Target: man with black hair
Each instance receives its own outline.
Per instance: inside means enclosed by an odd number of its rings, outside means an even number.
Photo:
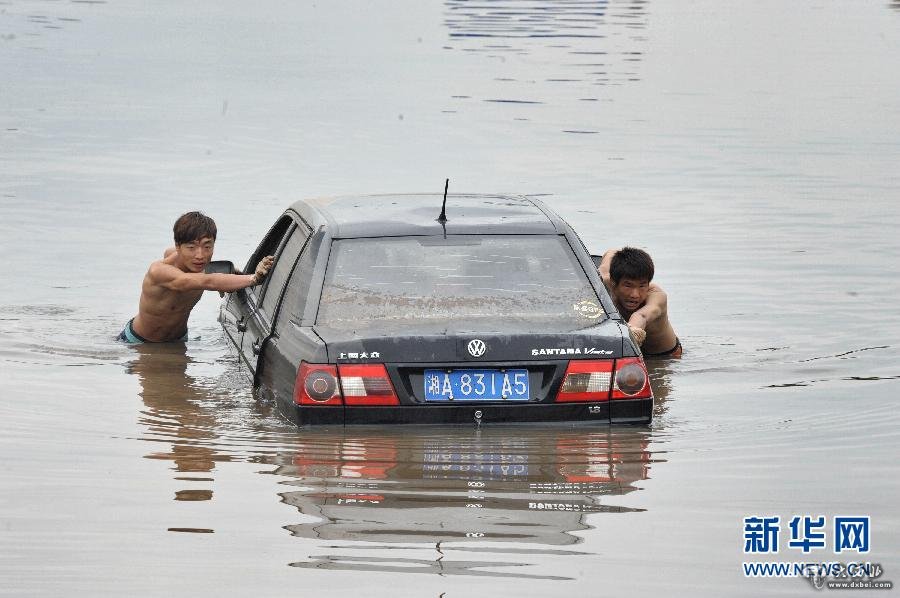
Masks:
[[[599,269],[601,277],[620,313],[627,322],[633,339],[640,346],[644,357],[680,357],[683,351],[682,346],[668,318],[666,293],[656,284],[651,282],[654,274],[654,266],[651,257],[643,250],[631,247],[624,247],[618,250],[609,250],[603,255]]]
[[[173,228],[175,246],[167,249],[162,259],[152,263],[143,280],[138,315],[128,322],[117,339],[129,343],[183,341],[187,339],[187,323],[191,311],[206,290],[229,292],[260,284],[272,266],[273,256],[262,258],[254,274],[243,274],[205,273],[205,269],[211,260],[217,233],[215,221],[200,212],[189,212],[179,217]]]

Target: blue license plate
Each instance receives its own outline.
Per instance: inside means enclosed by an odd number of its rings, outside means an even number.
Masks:
[[[529,401],[529,382],[528,371],[524,369],[494,370],[488,369],[440,370],[433,369],[424,371],[424,392],[426,401],[492,401],[496,400],[519,401]]]

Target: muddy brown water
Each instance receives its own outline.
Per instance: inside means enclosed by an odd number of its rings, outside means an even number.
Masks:
[[[278,595],[313,591],[320,596],[797,595],[814,591],[803,579],[747,579],[742,562],[881,562],[885,579],[900,581],[898,450],[900,197],[900,88],[896,76],[900,23],[897,2],[602,2],[498,1],[161,4],[8,0],[0,4],[0,251],[5,279],[0,296],[0,595]],[[186,346],[126,347],[111,340],[134,311],[143,270],[168,246],[172,221],[186,209],[204,209],[219,222],[218,257],[242,263],[283,209],[297,197],[356,193],[441,191],[445,176],[457,191],[537,194],[573,224],[591,250],[634,243],[653,253],[685,358],[650,364],[658,404],[651,428],[577,426],[295,429],[255,397],[215,321],[220,300],[212,293],[197,306]],[[780,516],[780,551],[765,555],[744,554],[745,516]],[[869,515],[871,552],[835,554],[834,517]],[[827,517],[826,547],[806,553],[787,546],[792,516]]]

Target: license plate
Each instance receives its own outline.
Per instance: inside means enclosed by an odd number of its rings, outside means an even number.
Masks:
[[[424,392],[426,401],[492,401],[496,400],[525,401],[529,400],[529,382],[528,371],[524,369],[494,370],[484,369],[446,370],[424,370]]]

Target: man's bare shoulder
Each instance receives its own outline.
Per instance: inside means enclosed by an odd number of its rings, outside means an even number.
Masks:
[[[167,262],[166,259],[159,259],[150,264],[147,274],[153,279],[162,278],[170,278],[183,272],[175,266]]]
[[[148,269],[145,279],[145,288],[148,286],[159,288],[167,288],[174,281],[186,275],[182,270],[170,263],[168,257],[152,262]]]
[[[647,298],[644,305],[648,312],[654,313],[651,319],[656,319],[660,317],[665,317],[667,310],[667,294],[657,283],[650,283]]]

